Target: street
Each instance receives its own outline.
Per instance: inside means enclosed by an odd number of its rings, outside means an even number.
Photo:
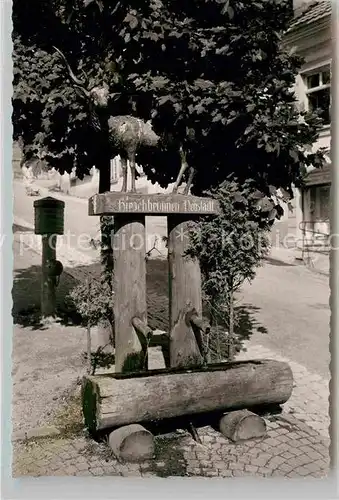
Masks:
[[[269,333],[260,333],[256,331],[251,338],[251,343],[257,344],[267,347],[304,366],[310,371],[325,377],[329,377],[329,326],[330,318],[328,277],[314,273],[302,265],[293,266],[284,264],[278,265],[267,262],[264,267],[258,269],[256,277],[252,284],[245,284],[239,298],[245,303],[259,308],[254,314],[258,322],[267,329]]]
[[[87,216],[87,204],[85,200],[77,199],[72,199],[69,195],[65,204],[64,219],[64,234],[63,239],[71,248],[75,248],[79,250],[79,243],[83,252],[92,252],[87,241],[91,238],[96,239],[100,236],[99,218]],[[14,182],[13,187],[14,195],[13,212],[14,216],[24,220],[32,224],[34,223],[34,210],[33,203],[40,197],[30,197],[26,195],[25,189],[23,184],[19,182]],[[59,197],[59,193],[51,193],[47,195],[57,198],[64,199],[63,197]],[[82,239],[78,239],[82,236]]]

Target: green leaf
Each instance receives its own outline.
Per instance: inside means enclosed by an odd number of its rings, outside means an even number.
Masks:
[[[289,153],[290,156],[296,163],[299,162],[299,156],[297,152],[298,151],[292,150],[290,150]]]
[[[221,121],[223,117],[221,113],[218,113],[217,115],[213,117],[212,122],[216,122]]]
[[[233,18],[235,13],[233,8],[230,6],[228,6],[227,12],[230,19],[231,21]]]
[[[169,101],[173,101],[173,97],[169,95],[165,95],[167,96],[162,96],[159,100],[158,102],[160,106],[164,105],[165,104]]]
[[[130,13],[125,17],[124,22],[129,23],[130,27],[132,30],[136,28],[138,25],[138,20],[136,16]]]

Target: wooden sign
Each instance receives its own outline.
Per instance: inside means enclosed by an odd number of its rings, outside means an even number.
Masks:
[[[161,216],[166,215],[184,214],[191,215],[211,215],[220,213],[218,201],[212,198],[191,196],[192,195],[168,194],[147,194],[131,193],[108,192],[101,194],[96,194],[89,199],[89,215],[139,214],[148,215],[157,215]]]

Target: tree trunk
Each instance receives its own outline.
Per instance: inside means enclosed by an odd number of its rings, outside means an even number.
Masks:
[[[114,264],[114,281],[113,285],[114,293],[115,349],[115,368],[117,372],[134,372],[147,369],[147,340],[133,324],[133,319],[138,318],[143,324],[147,325],[146,291],[145,224],[145,215],[116,215],[115,220],[113,244]]]
[[[112,289],[113,263],[113,254],[111,242],[113,229],[114,220],[113,217],[101,216],[100,219],[101,243],[101,257],[102,273]],[[99,171],[99,193],[102,193],[110,191],[111,180],[110,175],[110,155],[99,158],[96,167]],[[111,336],[115,337],[114,327],[107,322],[101,321],[97,327],[97,344],[101,346],[106,346],[105,353],[113,350],[114,339],[111,343]]]
[[[234,357],[234,297],[233,288],[231,288],[229,294],[229,333],[228,354],[228,361],[233,361]]]
[[[135,374],[128,376],[119,375],[84,377],[82,397],[85,423],[91,432],[130,424],[210,412],[242,409],[271,404],[281,404],[286,402],[292,394],[293,380],[292,371],[287,363],[269,360],[243,362],[225,363],[221,365],[209,365],[207,369],[180,370],[176,369],[162,370],[154,370],[143,375]]]
[[[113,269],[113,252],[111,246],[111,233],[113,230],[113,217],[109,216],[100,216],[101,238],[101,258],[104,269],[103,270],[108,279],[111,280]],[[100,173],[99,178],[99,193],[109,192],[111,183],[110,168],[110,157],[109,156],[99,159],[98,161],[97,167]]]
[[[191,326],[186,322],[186,314],[191,310],[195,309],[198,315],[202,316],[201,274],[198,260],[184,255],[189,245],[189,229],[192,222],[182,215],[168,216],[168,250],[169,272],[169,297],[170,351],[170,359],[171,367],[179,367],[198,366],[202,364],[202,357]]]

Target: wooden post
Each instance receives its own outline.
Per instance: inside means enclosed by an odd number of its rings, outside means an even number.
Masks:
[[[169,308],[170,340],[170,363],[172,367],[196,366],[201,365],[203,360],[195,337],[190,323],[186,321],[186,316],[188,312],[194,309],[200,316],[202,312],[201,276],[199,263],[197,259],[193,259],[184,255],[189,245],[189,231],[194,223],[193,220],[184,215],[172,216],[168,216],[168,251],[169,273]]]
[[[88,320],[86,328],[87,342],[87,371],[90,375],[92,371],[91,346],[92,342],[91,341],[91,327],[89,322]],[[87,307],[89,307],[89,301],[91,300],[90,293],[90,282],[88,278],[86,279],[87,291]]]
[[[197,322],[202,310],[200,267],[198,261],[183,256],[189,242],[188,225],[197,215],[210,215],[219,213],[220,207],[216,200],[192,196],[178,195],[127,193],[107,192],[94,195],[89,201],[89,215],[99,216],[104,215],[114,215],[115,227],[113,241],[114,271],[114,308],[116,340],[116,371],[137,371],[148,367],[144,362],[148,343],[151,339],[146,340],[148,336],[146,310],[145,215],[168,216],[169,238],[170,312],[171,338],[171,366],[191,366],[201,365],[203,361],[199,347],[189,318],[194,312]]]
[[[56,314],[56,276],[51,275],[50,271],[50,267],[56,260],[56,246],[57,236],[53,234],[42,235],[42,275],[41,298],[41,313],[43,318],[54,318]]]
[[[133,318],[139,318],[143,323],[147,324],[146,294],[145,215],[118,215],[114,217],[114,234],[112,239],[114,264],[114,279],[113,283],[114,299],[115,343],[116,347],[115,354],[115,368],[117,372],[141,371],[147,368],[147,350],[140,340],[133,324]]]
[[[62,235],[64,228],[64,202],[51,197],[48,197],[34,201],[35,223],[35,234],[40,234],[42,237],[42,271],[41,294],[41,309],[42,319],[55,318],[56,314],[56,291],[57,279],[62,272],[62,263],[56,260],[56,252],[57,234]]]

